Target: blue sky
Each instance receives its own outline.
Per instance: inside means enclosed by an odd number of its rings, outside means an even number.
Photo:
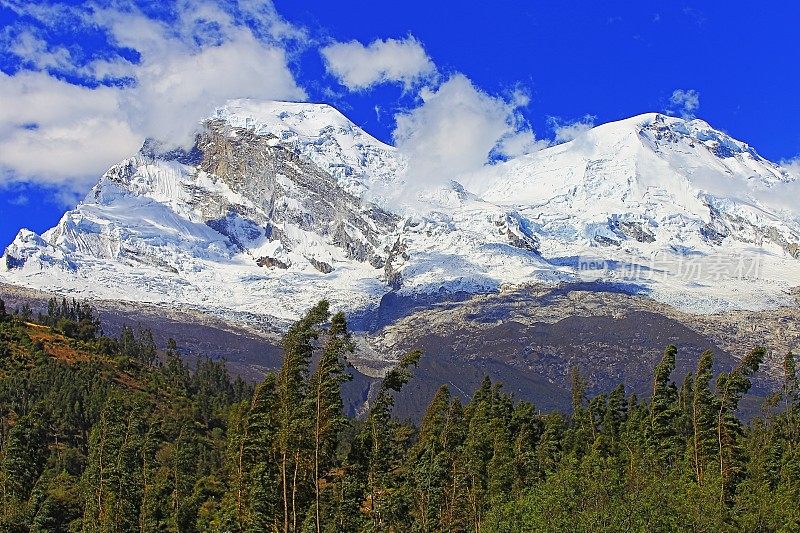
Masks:
[[[494,157],[512,156],[570,136],[583,127],[650,111],[698,117],[748,143],[773,161],[789,161],[800,155],[800,50],[795,33],[800,24],[800,5],[793,2],[625,2],[439,2],[408,0],[403,2],[254,0],[215,2],[187,0],[171,3],[110,1],[53,3],[0,0],[0,247],[10,242],[21,226],[40,232],[54,224],[69,204],[86,192],[108,166],[133,153],[146,135],[184,143],[198,119],[232,96],[329,102],[374,136],[412,151],[437,145],[444,127],[472,132],[456,140],[444,137],[459,150],[447,165],[463,171]]]

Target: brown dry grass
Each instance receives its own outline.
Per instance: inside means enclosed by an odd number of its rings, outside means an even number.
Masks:
[[[69,339],[57,333],[52,332],[49,327],[31,323],[26,323],[26,333],[34,343],[41,342],[46,353],[55,358],[71,364],[81,361],[87,361],[91,358],[88,354],[79,352],[71,344]]]

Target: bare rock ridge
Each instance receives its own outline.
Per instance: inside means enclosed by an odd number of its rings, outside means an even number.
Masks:
[[[231,191],[250,201],[245,204],[232,204],[228,201],[205,213],[208,225],[225,235],[243,249],[260,237],[279,242],[285,251],[293,248],[292,238],[281,230],[287,226],[322,236],[343,250],[348,259],[371,264],[374,268],[382,268],[385,263],[384,236],[395,231],[399,218],[346,192],[330,175],[303,157],[274,142],[274,137],[258,135],[247,129],[230,127],[223,120],[210,121],[198,140],[197,146],[202,155],[198,169],[221,178]],[[319,270],[333,270],[323,261],[310,256],[309,261]]]

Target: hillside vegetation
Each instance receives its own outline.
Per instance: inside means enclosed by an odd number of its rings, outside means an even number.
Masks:
[[[766,353],[762,347],[749,351],[732,371],[713,375],[713,353],[699,353],[695,371],[674,381],[676,347],[668,346],[653,373],[652,395],[646,400],[627,394],[623,386],[587,399],[585,380],[577,370],[572,372],[573,408],[570,413],[542,413],[529,403],[519,401],[487,378],[465,405],[441,386],[418,426],[392,417],[393,397],[412,377],[421,353],[411,351],[387,374],[363,418],[347,419],[342,410],[341,386],[350,376],[347,358],[354,348],[343,313],[331,314],[327,302],[319,302],[285,333],[283,366],[255,386],[229,376],[224,362],[203,357],[191,370],[182,360],[174,340],[158,350],[149,330],[127,326],[117,338],[106,337],[93,309],[87,304],[51,301],[47,314],[34,317],[27,308],[12,313],[0,304],[0,532],[287,532],[744,531],[800,531],[800,393],[794,355],[786,354],[784,383],[766,403],[763,415],[744,425],[736,413]]]

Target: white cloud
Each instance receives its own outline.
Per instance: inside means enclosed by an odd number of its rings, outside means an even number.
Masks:
[[[57,70],[62,70],[71,69],[73,64],[70,52],[64,46],[49,47],[45,41],[35,35],[30,31],[22,31],[11,43],[10,50],[13,54],[25,60],[29,65],[38,70],[50,69]]]
[[[287,65],[287,59],[282,49],[258,42],[249,32],[243,31],[224,44],[205,48],[190,54],[174,53],[155,57],[145,56],[136,70],[137,86],[123,93],[130,120],[136,130],[161,140],[178,144],[186,142],[196,127],[197,121],[230,98],[247,98],[289,100],[303,100],[306,94],[296,83]]]
[[[680,89],[676,89],[672,94],[670,98],[670,103],[674,106],[671,110],[678,113],[684,118],[689,119],[694,118],[694,112],[700,107],[700,95],[698,91],[692,89],[686,90]]]
[[[396,118],[397,124],[393,135],[398,149],[408,162],[405,178],[408,189],[406,193],[437,186],[462,175],[476,171],[486,164],[492,154],[517,155],[536,148],[535,136],[518,114],[518,108],[528,100],[515,93],[509,100],[489,95],[476,88],[468,78],[461,74],[455,74],[435,90],[426,88],[421,91],[422,104],[409,112],[400,114]]]
[[[391,39],[377,40],[366,46],[355,40],[348,42],[331,44],[320,50],[327,70],[350,90],[363,90],[380,83],[389,82],[401,82],[407,89],[422,80],[428,79],[436,74],[436,67],[428,56],[420,42],[410,36],[402,40]]]
[[[6,180],[29,180],[52,184],[61,183],[72,190],[84,187],[115,161],[136,152],[141,143],[141,136],[134,133],[123,119],[124,115],[120,107],[119,90],[108,87],[90,89],[58,80],[43,72],[23,72],[12,77],[0,72],[0,101],[14,102],[14,106],[0,106],[0,165],[12,173],[2,173]]]
[[[554,143],[559,144],[571,141],[594,127],[595,116],[587,114],[580,119],[572,122],[564,122],[560,119],[556,117],[550,117],[549,122],[554,132]]]
[[[107,27],[118,45],[135,49],[141,54],[141,61],[131,69],[131,75],[136,81],[135,86],[123,92],[125,106],[135,130],[169,143],[187,143],[197,121],[230,98],[250,98],[288,100],[303,100],[306,95],[296,82],[288,66],[288,57],[280,46],[257,39],[249,28],[235,26],[232,16],[213,5],[186,3],[178,24],[174,27],[137,15],[112,11],[97,12],[95,20],[101,25]],[[287,31],[284,24],[279,24],[279,30],[283,36]],[[197,46],[197,41],[210,44]]]
[[[20,194],[8,200],[8,204],[16,206],[26,206],[29,202],[29,197],[24,194]]]
[[[787,172],[792,178],[796,180],[800,180],[800,156],[795,157],[795,158],[787,160],[782,160],[780,164],[781,168]]]
[[[85,9],[82,21],[106,31],[112,44],[137,51],[140,59],[134,64],[121,57],[103,57],[75,65],[67,48],[51,48],[29,31],[19,33],[12,50],[29,70],[10,76],[0,73],[0,101],[14,102],[14,106],[0,106],[0,164],[6,171],[0,174],[0,181],[19,180],[83,187],[118,160],[135,152],[145,137],[154,137],[170,145],[187,144],[201,119],[230,98],[302,100],[306,95],[292,74],[284,45],[287,39],[297,39],[305,35],[278,17],[269,1],[243,0],[239,7],[256,29],[238,25],[235,17],[211,3],[183,1],[176,5],[177,20],[169,23],[153,20],[130,8]],[[100,82],[107,80],[128,80],[93,89],[56,79],[57,72]],[[59,18],[39,9],[21,12],[46,24],[58,24]],[[11,9],[24,10],[29,7],[17,2]]]

